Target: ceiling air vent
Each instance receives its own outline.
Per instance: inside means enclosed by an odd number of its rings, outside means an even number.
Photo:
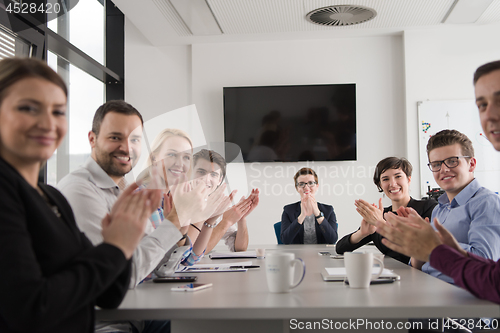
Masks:
[[[346,5],[338,5],[334,6],[330,6],[317,9],[310,12],[306,15],[307,20],[313,23],[328,26],[342,26],[358,24],[371,20],[377,15],[376,11],[370,8],[360,6]]]

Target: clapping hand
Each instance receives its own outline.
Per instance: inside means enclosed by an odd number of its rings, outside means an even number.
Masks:
[[[401,216],[390,213],[385,214],[386,223],[380,222],[377,223],[377,232],[386,238],[382,240],[382,243],[394,251],[404,254],[422,262],[428,261],[430,254],[434,248],[443,243],[439,235],[426,220],[423,219],[416,211],[411,208],[406,208],[405,211],[408,216]]]
[[[367,201],[360,199],[355,201],[356,210],[362,217],[365,222],[375,226],[378,221],[384,222],[383,215],[383,211],[384,209],[382,205],[382,200],[380,197],[378,207],[373,204],[369,204]]]
[[[127,259],[130,259],[133,253],[143,236],[145,227],[149,217],[154,210],[158,207],[161,197],[161,190],[147,190],[135,191],[139,186],[135,183],[126,188],[117,200],[113,206],[110,213],[106,215],[102,221],[102,234],[104,242],[115,246],[121,250]]]
[[[250,210],[252,206],[252,201],[250,197],[250,195],[246,200],[243,196],[239,202],[230,209],[225,212],[224,215],[223,219],[228,221],[230,225],[234,224],[247,215],[247,214]]]
[[[376,232],[377,228],[373,225],[367,222],[363,219],[361,222],[360,231],[362,235],[366,237],[367,236],[372,234]]]
[[[304,218],[308,216],[313,214],[313,206],[311,202],[311,195],[309,194],[304,194],[301,199],[301,216],[302,214]]]
[[[245,218],[258,206],[259,202],[259,195],[260,193],[258,189],[252,189],[251,193],[248,198],[250,201],[251,199],[251,204],[250,208],[242,217],[243,220]]]
[[[184,175],[179,178],[171,188],[174,204],[178,217],[181,226],[185,226],[195,222],[205,221],[214,216],[216,212],[223,211],[230,205],[230,198],[224,194],[226,189],[226,184],[219,186],[214,192],[210,194],[210,189],[202,182],[198,182],[198,184],[194,186],[191,182],[186,181],[186,176]]]
[[[164,216],[165,216],[169,215],[173,208],[173,198],[170,192],[163,194],[163,212]]]
[[[217,208],[212,215],[211,218],[215,218],[216,219],[221,215],[228,211],[228,208],[235,195],[237,191],[238,190],[234,190],[230,193],[229,197],[221,202]]]

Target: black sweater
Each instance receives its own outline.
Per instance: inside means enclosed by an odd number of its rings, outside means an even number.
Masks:
[[[372,241],[375,245],[382,253],[406,264],[409,264],[409,257],[394,251],[382,244],[383,237],[376,232],[365,237],[358,244],[351,244],[350,238],[353,233],[347,235],[337,242],[336,247],[336,252],[341,255],[345,252],[351,252]],[[411,197],[407,206],[412,208],[422,217],[431,219],[432,212],[437,203],[434,199],[426,200],[415,200]],[[384,213],[388,212],[392,212],[392,206],[384,208]]]
[[[94,247],[86,237],[78,229],[70,206],[62,194],[51,186],[39,184],[53,206],[57,206],[60,216],[58,217],[41,195],[10,165],[0,157],[0,332],[94,332],[94,305],[109,308],[117,307],[121,302],[127,290],[130,277],[130,261],[126,260],[121,250],[109,244],[104,244]]]

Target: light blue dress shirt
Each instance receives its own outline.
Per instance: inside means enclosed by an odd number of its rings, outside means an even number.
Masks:
[[[450,202],[446,193],[439,197],[438,204],[434,209],[432,215],[432,221],[436,216],[442,225],[454,235],[461,247],[467,251],[483,257],[497,261],[500,257],[500,197],[491,191],[481,186],[475,178]],[[449,283],[453,283],[453,279],[434,268],[427,262],[422,266],[422,271],[439,278]]]

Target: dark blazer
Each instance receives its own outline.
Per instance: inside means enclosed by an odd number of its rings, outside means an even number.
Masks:
[[[385,246],[382,242],[383,237],[376,232],[366,237],[356,244],[350,244],[350,238],[352,233],[345,236],[336,244],[336,252],[341,255],[345,252],[351,252],[372,241],[381,252],[393,258],[406,264],[408,264],[410,259],[409,257],[394,251]],[[428,217],[430,221],[433,209],[438,204],[434,199],[426,200],[416,200],[411,197],[407,207],[413,208],[420,216],[424,218]],[[392,204],[391,206],[384,208],[384,213],[388,212],[392,212]]]
[[[300,201],[299,202],[285,206],[282,216],[281,225],[281,237],[283,244],[304,244],[304,225],[298,223],[298,216],[301,214]],[[324,219],[321,225],[316,221],[315,223],[317,240],[318,244],[334,244],[338,240],[336,217],[333,207],[329,205],[318,203],[318,208],[324,215]]]
[[[86,237],[78,229],[70,206],[62,194],[51,186],[39,184],[51,203],[57,207],[61,217],[57,215],[37,191],[10,165],[0,158],[0,264],[1,268],[0,281],[0,332],[93,332],[95,323],[94,316],[94,305],[109,308],[117,307],[121,302],[128,288],[131,266],[119,249],[109,244],[104,244],[94,247]]]

